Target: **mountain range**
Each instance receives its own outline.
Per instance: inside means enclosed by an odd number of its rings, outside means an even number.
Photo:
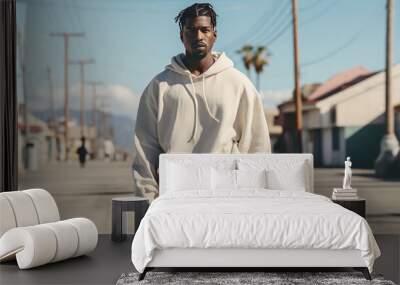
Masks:
[[[133,137],[134,131],[135,121],[127,116],[122,115],[118,115],[107,113],[108,117],[111,117],[111,125],[114,131],[114,143],[119,147],[129,152],[132,150],[133,144]],[[50,117],[50,113],[47,111],[36,111],[32,114],[42,121],[48,121]],[[75,120],[79,125],[80,111],[76,110],[70,110],[70,120]],[[89,124],[91,124],[92,112],[87,110],[85,113],[85,117]],[[63,110],[59,109],[55,111],[55,117],[63,117]],[[97,120],[99,123],[100,114],[99,112],[97,116]],[[100,133],[102,131],[100,128]]]

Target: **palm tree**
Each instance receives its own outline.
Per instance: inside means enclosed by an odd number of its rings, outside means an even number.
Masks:
[[[251,66],[253,63],[253,56],[254,58],[253,50],[253,46],[249,44],[245,44],[241,49],[236,52],[242,55],[242,57],[243,63],[245,67],[247,72],[247,76],[250,78],[250,70]]]
[[[269,58],[270,54],[268,51],[266,46],[258,46],[258,47],[253,57],[253,63],[257,76],[256,82],[257,90],[261,91],[260,90],[260,73],[262,73],[264,69],[264,65],[265,66],[269,64]]]

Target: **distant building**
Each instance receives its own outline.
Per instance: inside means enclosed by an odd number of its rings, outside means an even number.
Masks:
[[[267,123],[269,131],[270,139],[272,148],[276,143],[279,138],[282,134],[282,126],[279,125],[275,122],[277,122],[277,118],[279,115],[279,110],[276,108],[265,108],[264,111],[265,116]]]
[[[275,118],[276,124],[282,126],[282,133],[273,146],[274,152],[282,153],[289,152],[297,152],[296,143],[297,138],[295,130],[296,130],[295,119],[295,105],[293,104],[294,96],[294,92],[292,92],[292,98],[278,105],[279,115]],[[306,102],[308,97],[322,84],[316,83],[302,85],[301,91],[301,97],[303,102]],[[304,110],[310,107],[303,103],[303,110]]]
[[[55,132],[49,128],[46,122],[40,120],[31,114],[27,114],[29,129],[25,124],[22,116],[22,112],[19,112],[18,121],[18,164],[19,172],[22,172],[27,169],[35,171],[44,165],[57,159],[56,140]],[[28,135],[25,134],[28,129]]]
[[[342,166],[346,156],[351,156],[354,167],[363,168],[372,168],[380,150],[380,144],[384,131],[385,93],[385,71],[371,72],[363,67],[359,66],[334,76],[319,86],[308,96],[303,101],[303,152],[314,153],[314,161],[316,166]],[[296,150],[295,113],[295,107],[292,100],[279,105],[280,114],[279,121],[285,131],[282,138],[286,152],[292,152]],[[396,134],[400,136],[400,64],[393,66],[393,101],[395,106]]]
[[[394,108],[395,116],[395,131],[398,139],[399,137],[400,139],[400,103],[399,103],[397,104],[396,104]]]

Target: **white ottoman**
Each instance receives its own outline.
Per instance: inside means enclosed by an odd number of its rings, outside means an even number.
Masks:
[[[94,223],[86,218],[77,218],[61,221],[59,221],[59,212],[54,200],[48,192],[42,189],[32,189],[30,190],[0,193],[0,262],[16,258],[18,265],[20,269],[26,269],[42,265],[48,263],[55,262],[69,258],[83,255],[95,249],[98,239],[98,232]]]

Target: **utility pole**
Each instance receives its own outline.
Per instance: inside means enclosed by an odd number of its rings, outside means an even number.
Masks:
[[[49,125],[53,130],[55,134],[56,144],[56,153],[57,160],[59,160],[58,143],[59,138],[58,135],[58,120],[56,119],[55,106],[54,101],[53,88],[51,72],[51,69],[48,65],[47,70],[49,85],[49,110],[50,116]],[[54,149],[50,150],[53,151],[53,150]]]
[[[56,122],[55,117],[56,119],[54,103],[53,87],[51,73],[51,69],[48,65],[47,70],[47,72],[49,84],[49,111],[50,117],[49,124],[55,131],[56,129]]]
[[[80,129],[81,137],[85,136],[84,131],[84,127],[85,121],[84,114],[85,110],[84,91],[84,81],[85,83],[84,76],[84,66],[87,64],[93,64],[95,60],[91,59],[82,59],[80,60],[74,61],[70,61],[68,62],[72,65],[79,65],[80,67]]]
[[[21,63],[22,81],[22,86],[23,98],[24,102],[22,111],[23,113],[23,121],[25,128],[24,136],[23,159],[24,168],[27,170],[31,170],[35,168],[32,165],[34,164],[32,156],[32,148],[34,145],[33,139],[30,135],[30,122],[28,113],[29,111],[29,106],[27,90],[26,85],[26,68],[24,63]]]
[[[299,153],[303,153],[302,136],[303,123],[302,120],[302,100],[301,96],[300,75],[299,57],[298,40],[298,28],[297,5],[297,0],[292,0],[292,20],[293,36],[294,58],[294,72],[295,86],[294,93],[295,97],[296,117],[296,127],[298,143],[298,149]]]
[[[387,13],[386,36],[386,84],[385,88],[386,102],[386,115],[385,119],[386,127],[386,135],[394,135],[394,116],[392,100],[392,64],[393,54],[392,50],[393,44],[392,45],[393,35],[393,4],[394,6],[393,0],[387,0]]]
[[[100,81],[87,81],[86,83],[92,86],[92,124],[94,137],[93,138],[93,148],[92,152],[96,155],[93,156],[96,157],[97,155],[97,139],[98,135],[97,116],[97,96],[96,87],[97,85],[101,85],[103,83]]]
[[[86,81],[87,84],[92,86],[92,125],[97,131],[97,120],[96,116],[97,108],[97,91],[96,86],[103,84],[101,81]]]
[[[108,134],[108,127],[107,108],[110,106],[108,101],[108,97],[102,96],[104,97],[100,97],[101,101],[100,103],[101,111],[100,125],[99,129],[103,130],[102,131],[102,138],[105,139],[107,138]]]
[[[392,72],[393,50],[393,20],[394,0],[387,0],[386,36],[386,65],[385,106],[385,134],[381,142],[381,152],[375,163],[375,171],[378,177],[382,177],[399,176],[398,168],[396,174],[396,159],[399,159],[398,155],[400,151],[399,143],[394,132],[394,113],[392,99]]]
[[[17,44],[19,59],[20,68],[21,72],[22,92],[23,100],[24,102],[22,106],[23,121],[24,129],[24,142],[23,155],[24,159],[23,160],[24,168],[27,169],[29,163],[28,152],[29,134],[30,128],[29,130],[28,107],[28,98],[26,88],[26,71],[24,61],[23,47],[24,45],[20,29],[18,29],[17,38]],[[19,107],[18,110],[19,113]]]
[[[61,32],[59,33],[50,33],[50,36],[55,37],[62,37],[64,40],[64,132],[65,154],[65,161],[68,161],[69,157],[69,145],[68,143],[69,139],[68,132],[69,110],[68,75],[68,50],[69,38],[72,37],[82,37],[86,34],[82,33]]]

